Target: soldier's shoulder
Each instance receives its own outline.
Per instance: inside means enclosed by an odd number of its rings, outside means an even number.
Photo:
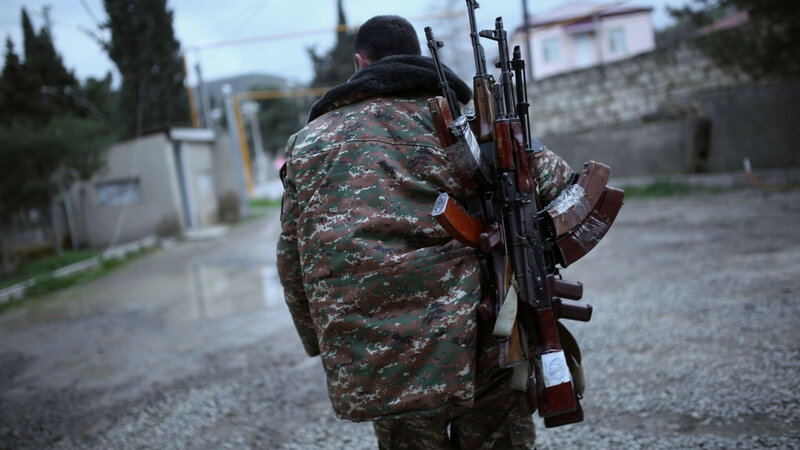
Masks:
[[[373,97],[339,107],[316,118],[295,134],[290,141],[295,149],[295,153],[300,152],[306,153],[320,151],[334,143],[339,143],[350,140],[386,137],[392,140],[406,139],[433,131],[433,126],[425,99],[413,97]]]

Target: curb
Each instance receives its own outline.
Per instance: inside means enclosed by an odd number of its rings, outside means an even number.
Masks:
[[[115,258],[123,258],[128,254],[142,249],[155,247],[159,241],[153,236],[148,236],[142,239],[105,250],[101,255],[89,258],[58,269],[50,273],[47,277],[52,278],[59,278],[88,270],[97,266],[103,261]],[[26,289],[37,284],[36,278],[32,278],[0,290],[0,305],[15,299],[23,299]]]

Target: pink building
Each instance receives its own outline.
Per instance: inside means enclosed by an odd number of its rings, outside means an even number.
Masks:
[[[623,5],[619,2],[603,4],[583,2],[574,2],[565,4],[529,18],[529,31],[533,64],[533,78],[538,79],[557,74],[624,59],[640,53],[651,51],[655,48],[654,35],[651,16],[653,8]],[[524,45],[525,35],[524,26],[517,29],[511,39],[510,49],[515,45],[521,45],[524,58],[526,50]]]

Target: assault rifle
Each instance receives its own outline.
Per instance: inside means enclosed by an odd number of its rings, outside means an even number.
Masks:
[[[459,177],[468,188],[469,198],[463,199],[470,214],[446,193],[442,193],[434,206],[432,215],[455,239],[480,250],[484,283],[494,295],[482,301],[480,310],[496,321],[493,333],[501,345],[500,367],[513,367],[512,388],[524,392],[523,402],[529,411],[536,407],[548,427],[581,421],[583,415],[569,366],[560,338],[558,318],[588,321],[591,317],[591,306],[569,302],[582,298],[582,284],[560,280],[556,264],[565,267],[591,250],[610,227],[622,202],[622,191],[606,188],[609,167],[593,162],[588,163],[580,175],[546,210],[540,210],[535,181],[535,152],[544,147],[531,137],[523,63],[517,46],[513,60],[509,60],[507,37],[501,18],[497,18],[494,30],[475,32],[474,10],[479,5],[473,0],[467,0],[477,73],[474,79],[476,105],[474,117],[461,116],[457,103],[453,108],[437,52],[444,44],[434,39],[430,27],[426,28],[429,49],[440,71],[444,96],[429,100],[429,105],[440,140]],[[500,77],[497,83],[482,69],[486,63],[477,36],[496,41],[498,45]],[[490,108],[479,107],[478,98],[484,86],[491,86]],[[492,123],[491,133],[483,133],[482,123],[488,121]],[[479,145],[488,136],[488,145]]]
[[[469,123],[479,143],[491,142],[494,117],[492,94],[492,87],[494,80],[491,74],[487,73],[485,56],[483,48],[480,42],[476,24],[475,11],[479,6],[477,0],[466,0],[470,26],[470,35],[475,61],[476,73],[473,79],[473,86],[475,118]]]

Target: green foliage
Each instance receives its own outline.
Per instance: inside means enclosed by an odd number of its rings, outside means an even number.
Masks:
[[[257,198],[255,199],[250,199],[249,204],[249,214],[248,219],[253,220],[267,217],[279,210],[283,201],[279,199]]]
[[[75,111],[75,103],[73,98],[63,95],[63,91],[77,88],[78,84],[73,73],[66,69],[60,56],[56,51],[48,29],[44,27],[37,33],[24,7],[21,12],[21,22],[24,40],[24,63],[14,50],[12,41],[8,38],[6,42],[5,60],[0,88],[0,124],[6,124],[19,119],[44,124],[53,117],[65,111]]]
[[[281,199],[259,198],[254,198],[249,201],[251,208],[279,208],[281,205]]]
[[[13,272],[7,275],[0,276],[0,288],[4,288],[29,279],[48,275],[54,271],[63,267],[97,256],[99,252],[90,250],[85,250],[81,251],[65,251],[61,256],[53,255],[41,258],[20,266]]]
[[[66,115],[61,115],[52,119],[44,126],[31,121],[19,121],[0,128],[0,219],[18,210],[46,206],[59,189],[59,183],[66,187],[77,179],[86,179],[103,166],[104,150],[114,142],[115,137],[107,125],[97,120]]]
[[[104,27],[110,30],[111,40],[105,44],[105,48],[123,76],[119,97],[119,116],[125,135],[136,136],[146,131],[189,121],[188,101],[184,83],[183,65],[179,43],[175,37],[172,11],[166,8],[166,0],[103,0],[109,18]]]
[[[343,83],[349,79],[354,73],[354,59],[353,61],[355,32],[345,30],[346,20],[342,4],[342,0],[337,0],[338,16],[338,22],[339,28],[337,32],[337,38],[334,47],[326,53],[321,55],[317,54],[314,48],[307,49],[313,65],[315,75],[311,85],[313,87],[332,87]]]
[[[742,26],[706,35],[694,41],[702,51],[722,66],[740,69],[757,78],[773,76],[795,77],[800,76],[800,2],[781,0],[695,0],[692,4],[679,8],[667,8],[672,16],[694,28],[707,26],[735,11],[747,11],[750,21]]]
[[[297,98],[279,98],[277,99],[259,100],[258,122],[262,134],[264,149],[266,153],[273,155],[279,154],[284,148],[289,137],[303,126],[310,105],[306,104],[305,99]],[[272,90],[277,88],[269,86],[254,86],[251,90]]]
[[[54,46],[48,29],[44,27],[37,33],[24,7],[21,12],[21,24],[23,31],[25,60],[21,62],[10,39],[6,41],[5,61],[0,82],[0,222],[5,224],[13,213],[20,210],[47,206],[61,187],[67,188],[76,179],[86,179],[103,165],[103,152],[115,139],[108,125],[92,117],[85,104],[92,104],[83,96],[90,93],[97,101],[109,95],[111,80],[110,75],[100,82],[89,80],[84,87],[79,86],[72,72],[66,69]]]
[[[104,78],[100,79],[92,77],[87,78],[79,88],[76,96],[78,100],[80,110],[84,115],[93,117],[108,122],[114,122],[115,115],[117,110],[117,101],[118,93],[112,89],[112,76],[109,71]]]
[[[125,258],[114,258],[103,260],[96,266],[84,271],[57,278],[53,277],[48,274],[43,274],[35,277],[37,283],[30,287],[26,288],[25,293],[23,298],[18,300],[0,304],[0,314],[5,312],[31,300],[34,300],[46,294],[55,292],[76,286],[85,284],[93,280],[104,276],[125,265],[132,260],[154,252],[154,249],[142,249],[140,251],[128,254]]]

